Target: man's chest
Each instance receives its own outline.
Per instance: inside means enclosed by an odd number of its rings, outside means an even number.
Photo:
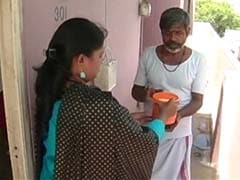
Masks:
[[[167,90],[170,88],[177,89],[191,89],[192,84],[194,80],[196,77],[197,72],[196,71],[194,68],[187,65],[180,66],[173,72],[171,72],[165,69],[162,64],[158,63],[153,66],[149,67],[147,71],[147,77],[149,85],[155,88]],[[171,70],[177,67],[174,66],[166,66]]]

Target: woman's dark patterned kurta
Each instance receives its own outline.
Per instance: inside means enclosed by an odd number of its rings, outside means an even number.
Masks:
[[[154,161],[156,155],[158,144],[156,135],[148,128],[139,126],[131,117],[127,109],[122,106],[108,93],[104,93],[98,89],[83,85],[78,85],[74,84],[66,90],[62,100],[62,106],[60,110],[57,127],[57,147],[55,169],[55,179],[68,180],[72,179],[91,180],[146,180],[150,179]]]

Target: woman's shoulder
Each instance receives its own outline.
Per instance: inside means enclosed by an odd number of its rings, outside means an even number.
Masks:
[[[90,86],[79,84],[75,84],[73,85],[72,85],[66,90],[64,94],[64,98],[71,99],[72,101],[76,101],[81,102],[87,104],[102,104],[109,105],[113,103],[118,103],[116,99],[112,96],[111,92],[104,92],[95,86]]]
[[[67,104],[67,109],[75,109],[82,112],[80,109],[84,109],[89,113],[93,115],[97,118],[99,117],[103,117],[111,121],[111,120],[115,122],[114,117],[116,117],[123,118],[124,114],[128,114],[128,110],[120,104],[117,100],[117,99],[112,96],[111,92],[104,92],[100,90],[100,89],[96,87],[83,86],[79,85],[81,86],[73,86],[69,88],[65,94],[63,99],[63,103]]]

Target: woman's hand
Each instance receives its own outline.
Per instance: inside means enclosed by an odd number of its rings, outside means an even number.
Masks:
[[[152,117],[148,115],[147,116],[145,112],[134,112],[136,113],[131,113],[132,116],[134,120],[138,122],[139,124],[143,125],[148,123],[152,121]]]
[[[160,106],[161,110],[161,113],[159,118],[163,120],[164,122],[170,117],[176,114],[178,105],[179,103],[172,99],[173,100],[170,100],[166,103],[160,105],[161,107]]]

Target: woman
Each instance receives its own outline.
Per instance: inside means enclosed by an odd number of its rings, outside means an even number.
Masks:
[[[103,45],[106,35],[106,31],[100,28],[90,21],[82,18],[74,18],[64,22],[57,30],[53,36],[46,52],[47,57],[45,61],[37,71],[38,73],[36,83],[36,106],[37,134],[38,140],[37,147],[38,163],[40,171],[40,179],[44,180],[51,179],[83,179],[90,180],[95,179],[99,180],[101,179],[142,180],[150,178],[152,168],[158,145],[158,140],[164,131],[164,125],[163,120],[169,116],[176,110],[176,106],[173,102],[169,102],[160,118],[153,121],[146,127],[142,127],[133,121],[128,111],[123,107],[108,93],[103,92],[97,88],[87,85],[88,82],[93,81],[99,70],[104,51]]]

